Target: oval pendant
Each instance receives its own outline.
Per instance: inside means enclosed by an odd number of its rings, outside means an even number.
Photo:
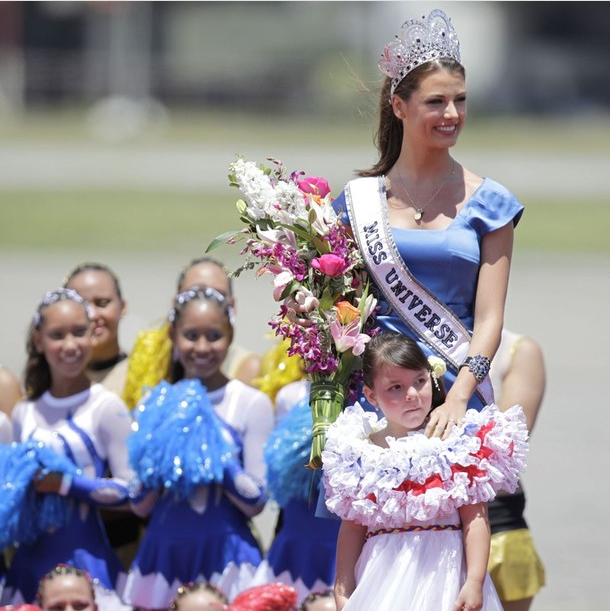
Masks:
[[[421,209],[417,209],[415,213],[414,214],[414,219],[417,221],[421,220],[423,216],[423,212]]]

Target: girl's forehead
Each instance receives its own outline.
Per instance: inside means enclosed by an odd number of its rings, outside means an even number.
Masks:
[[[71,278],[67,284],[68,288],[72,288],[76,287],[81,288],[96,288],[99,286],[110,287],[115,288],[115,282],[108,272],[104,270],[98,270],[88,269],[80,272]]]
[[[42,315],[47,318],[74,317],[82,316],[82,318],[87,319],[87,315],[83,305],[71,300],[65,299],[53,303],[43,308]]]
[[[418,368],[416,369],[412,369],[402,366],[390,363],[384,363],[379,366],[375,374],[375,377],[392,378],[418,376],[425,372],[427,370]]]
[[[213,300],[195,299],[185,304],[180,319],[191,318],[195,318],[221,320],[228,320],[227,315],[222,305]]]
[[[54,575],[52,578],[46,579],[42,582],[43,592],[46,596],[54,595],[57,593],[71,593],[76,592],[84,594],[88,598],[92,597],[90,584],[86,577],[73,574],[66,574],[64,575]]]

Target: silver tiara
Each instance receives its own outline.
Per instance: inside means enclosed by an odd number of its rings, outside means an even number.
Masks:
[[[227,297],[215,289],[210,287],[193,287],[178,294],[175,299],[175,304],[168,314],[168,321],[173,324],[180,309],[187,303],[194,299],[203,297],[208,299],[212,299],[225,308],[229,322],[233,327],[235,323],[235,316],[233,307],[227,303]]]
[[[381,72],[391,78],[391,94],[408,73],[424,63],[441,58],[450,58],[460,62],[460,47],[458,37],[449,17],[440,9],[436,9],[420,19],[410,19],[404,22],[399,33],[395,36],[395,40],[389,43],[385,47],[378,65]]]
[[[72,289],[64,288],[60,288],[46,293],[39,304],[33,318],[33,328],[38,329],[42,321],[42,317],[41,313],[44,308],[58,301],[66,299],[73,301],[83,306],[89,320],[93,320],[94,316],[94,312],[89,303],[78,293]]]

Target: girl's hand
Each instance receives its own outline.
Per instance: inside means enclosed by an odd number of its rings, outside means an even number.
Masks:
[[[38,493],[48,494],[53,493],[59,493],[63,475],[57,472],[46,473],[44,475],[37,471],[33,479],[33,483],[35,488]]]
[[[347,604],[348,598],[344,596],[335,594],[335,602],[337,611],[342,611],[342,610],[345,606]]]
[[[481,611],[483,604],[482,585],[476,582],[467,579],[462,587],[452,611]]]
[[[455,425],[460,425],[467,408],[468,403],[449,399],[449,396],[446,401],[431,412],[425,431],[426,437],[438,437],[445,439],[449,434]]]

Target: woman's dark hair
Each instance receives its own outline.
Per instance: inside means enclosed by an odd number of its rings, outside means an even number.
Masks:
[[[208,301],[216,304],[226,316],[230,327],[234,329],[234,311],[228,298],[215,289],[208,287],[194,287],[176,295],[174,300],[174,304],[168,316],[169,323],[173,328],[177,324],[187,304],[193,301]],[[169,382],[174,383],[184,378],[184,368],[178,359],[174,359],[171,364],[169,374]]]
[[[181,292],[184,279],[188,271],[199,265],[208,264],[218,267],[221,272],[226,275],[228,283],[228,293],[227,297],[233,297],[233,291],[232,280],[225,266],[218,260],[208,256],[201,256],[203,257],[196,258],[192,260],[181,270],[177,280],[177,285],[176,292]]]
[[[400,154],[402,144],[403,132],[402,122],[395,115],[390,101],[391,95],[391,77],[386,77],[382,86],[379,102],[379,122],[375,137],[375,143],[379,153],[379,161],[369,169],[357,171],[358,176],[365,177],[386,175],[396,162]],[[406,102],[419,87],[422,80],[429,75],[443,69],[452,72],[457,72],[465,78],[465,68],[454,59],[442,58],[425,63],[411,71],[399,84],[393,92]]]
[[[364,384],[372,388],[375,374],[382,365],[392,365],[411,370],[428,370],[433,376],[431,367],[427,357],[418,344],[411,337],[392,331],[387,331],[374,336],[367,344],[363,356],[363,363],[362,367]],[[442,379],[432,379],[432,410],[445,402],[446,394]]]
[[[117,276],[113,270],[105,264],[94,262],[86,262],[76,266],[65,278],[63,282],[63,287],[67,287],[70,281],[76,276],[86,271],[99,271],[107,273],[113,282],[119,299],[123,300],[122,292],[119,280]]]

